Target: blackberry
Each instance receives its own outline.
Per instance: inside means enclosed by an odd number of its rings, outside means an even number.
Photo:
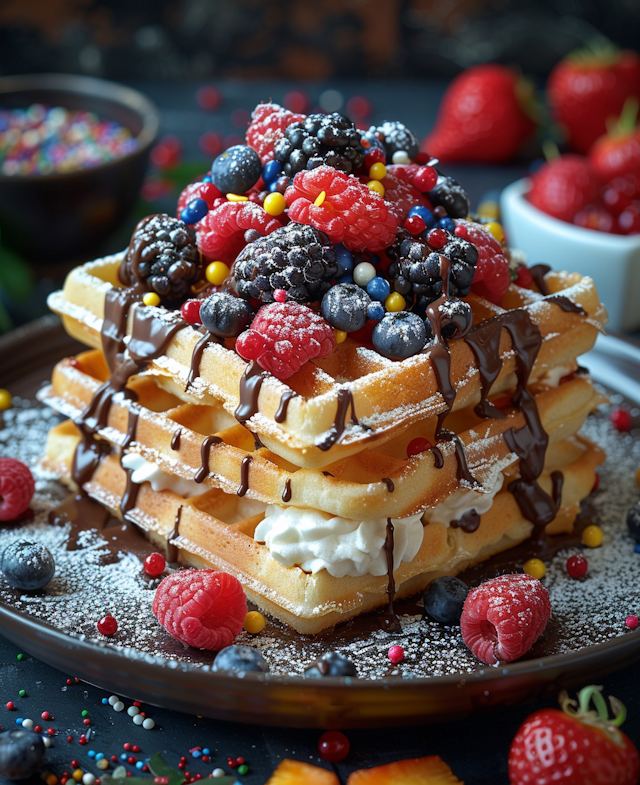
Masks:
[[[394,163],[393,158],[395,153],[405,152],[410,159],[415,158],[419,151],[419,142],[415,134],[402,123],[397,121],[387,121],[377,127],[373,127],[369,130],[381,135],[385,150],[388,164]]]
[[[282,138],[277,141],[274,148],[275,159],[283,165],[285,175],[292,176],[305,169],[314,169],[324,164],[349,174],[361,167],[364,161],[364,150],[361,144],[361,135],[349,118],[339,113],[335,112],[331,114],[311,114],[303,121],[294,123],[287,127]]]
[[[334,248],[326,234],[306,224],[291,223],[247,245],[238,256],[232,267],[229,285],[244,299],[254,298],[264,303],[274,302],[274,290],[285,290],[288,299],[298,302],[318,302],[328,290],[339,269]]]
[[[126,286],[139,284],[160,296],[165,304],[171,307],[177,307],[192,295],[192,285],[202,281],[204,277],[203,264],[195,240],[195,232],[180,220],[165,214],[159,214],[146,217],[139,222],[133,234],[126,254],[119,269],[119,280]]]
[[[478,254],[477,250],[473,244],[455,235],[448,233],[448,241],[442,249],[434,250],[421,236],[413,237],[404,230],[400,230],[395,243],[386,251],[392,262],[387,271],[394,290],[404,296],[407,301],[413,304],[413,311],[424,315],[427,305],[442,295],[442,280],[440,272],[440,255],[447,257],[450,261],[449,296],[454,297],[463,297],[468,294],[473,281]]]

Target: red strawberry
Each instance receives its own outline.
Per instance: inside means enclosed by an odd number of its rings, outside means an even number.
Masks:
[[[568,135],[568,142],[575,151],[586,154],[597,139],[607,132],[606,121],[610,118],[619,116],[627,99],[632,96],[640,99],[640,56],[634,52],[611,49],[601,53],[579,51],[563,59],[551,72],[547,85],[549,103],[557,121],[562,124]]]
[[[507,161],[514,157],[523,145],[531,136],[535,128],[535,123],[524,107],[531,102],[531,88],[513,70],[498,64],[484,64],[467,69],[454,79],[444,95],[433,130],[422,142],[421,149],[438,159],[447,162],[468,162],[499,163]]]
[[[0,521],[11,521],[16,519],[28,509],[35,490],[34,480],[30,469],[22,462],[12,458],[0,458]]]
[[[613,216],[606,210],[602,204],[597,203],[588,206],[576,214],[574,217],[573,223],[584,228],[606,232],[613,232],[615,228]]]
[[[565,691],[560,694],[561,711],[554,709],[544,709],[531,714],[520,728],[511,746],[509,756],[509,777],[511,785],[613,785],[636,785],[640,768],[638,752],[628,737],[618,729],[627,713],[621,703],[614,698],[609,699],[614,712],[613,720],[609,719],[607,705],[601,694],[601,687],[589,686],[580,691],[577,701],[570,699]],[[592,699],[598,712],[588,709]]]
[[[264,103],[258,105],[253,112],[251,122],[246,133],[247,144],[257,151],[263,164],[274,159],[274,145],[282,137],[286,128],[293,123],[303,121],[307,115],[294,113],[274,103]]]
[[[640,127],[636,128],[635,124],[638,110],[638,101],[630,98],[626,103],[619,121],[610,129],[608,133],[597,140],[591,149],[589,155],[589,160],[593,168],[603,181],[608,181],[627,176],[640,177]]]
[[[510,662],[519,659],[530,649],[542,633],[550,616],[551,609],[548,592],[539,580],[527,574],[510,574],[499,576],[485,582],[469,593],[463,607],[460,624],[464,642],[478,659],[490,665],[496,664],[500,660]]]
[[[480,224],[462,219],[455,220],[456,225],[455,234],[472,243],[478,251],[478,255],[472,287],[473,292],[496,304],[500,304],[511,282],[509,263],[502,246],[494,236]]]
[[[598,188],[598,179],[586,158],[575,155],[562,155],[551,160],[539,168],[532,177],[532,184],[528,194],[529,201],[540,210],[560,220],[572,222],[576,214],[597,200]]]

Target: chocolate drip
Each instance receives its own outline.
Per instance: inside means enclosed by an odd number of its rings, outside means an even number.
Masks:
[[[283,491],[282,497],[282,501],[287,503],[291,500],[292,496],[291,485],[291,480],[292,479],[288,478],[285,483],[285,487]]]
[[[322,471],[322,474],[325,476],[335,477],[334,476],[331,472],[326,471]]]
[[[471,329],[466,338],[466,343],[470,346],[478,364],[478,368],[481,384],[481,399],[474,409],[475,413],[479,416],[485,418],[504,419],[504,414],[486,399],[502,367],[502,360],[500,354],[500,338],[503,325],[501,319],[490,319]]]
[[[522,514],[526,519],[539,526],[544,526],[554,519],[560,507],[563,482],[563,474],[559,470],[551,473],[552,491],[551,497],[540,487],[536,481],[528,482],[523,479],[517,479],[508,484],[508,489],[514,496]]]
[[[338,391],[337,398],[338,398],[336,413],[332,427],[321,440],[316,442],[316,446],[323,451],[329,450],[341,437],[345,429],[345,422],[347,413],[351,408],[351,424],[358,425],[358,419],[356,415],[352,392],[347,388],[343,388]]]
[[[534,282],[542,295],[546,296],[550,294],[550,293],[544,277],[551,269],[550,265],[542,264],[537,264],[528,268]]]
[[[240,380],[239,393],[239,404],[235,412],[235,419],[242,424],[246,423],[249,419],[257,413],[258,409],[258,399],[261,387],[265,377],[264,372],[256,362],[252,360],[247,365]]]
[[[394,482],[389,478],[385,477],[381,479],[381,482],[385,483],[387,487],[387,489],[389,493],[393,493],[395,489],[395,487]]]
[[[457,435],[451,432],[449,440],[453,441],[456,459],[457,461],[457,476],[458,480],[464,480],[469,484],[476,487],[481,485],[470,472],[467,462],[463,443]]]
[[[190,368],[185,389],[186,392],[191,385],[200,375],[200,364],[203,353],[205,349],[213,341],[213,336],[207,331],[200,338],[195,345],[193,350],[190,364]]]
[[[396,588],[394,576],[394,527],[391,518],[387,518],[386,534],[384,547],[386,555],[387,564],[388,586],[387,584],[388,605],[386,617],[384,620],[384,628],[389,632],[397,632],[401,631],[401,626],[394,610],[394,601]]]
[[[282,394],[278,408],[274,416],[275,423],[283,423],[286,419],[288,407],[291,399],[297,397],[297,394],[292,390],[287,390]]]
[[[210,451],[212,446],[221,442],[222,440],[218,437],[214,435],[210,435],[205,437],[201,445],[201,465],[194,477],[194,481],[197,483],[201,483],[205,480],[209,473],[209,467]]]
[[[434,466],[437,470],[443,468],[444,464],[444,457],[439,447],[435,446],[431,448],[434,458]]]
[[[173,433],[170,446],[172,450],[177,451],[180,449],[180,445],[181,439],[182,428],[179,428]]]
[[[460,518],[450,522],[450,526],[453,528],[458,528],[467,533],[475,532],[478,528],[481,521],[481,517],[474,508],[464,512]]]
[[[129,446],[131,442],[135,440],[136,431],[140,412],[138,408],[130,405],[128,412],[128,423],[125,438],[122,444],[122,451],[126,450]]]
[[[167,539],[167,560],[170,562],[176,562],[178,557],[179,548],[170,542],[179,536],[179,530],[183,505],[180,505],[176,514],[173,528]]]
[[[125,489],[120,506],[120,510],[123,516],[135,506],[140,486],[132,481],[132,477],[133,473],[133,469],[124,469],[126,476],[126,484]],[[139,416],[139,410],[135,407],[131,405],[128,411],[128,423],[124,441],[121,446],[120,458],[121,466],[125,451],[133,440],[134,440]]]
[[[559,306],[563,311],[575,313],[582,315],[586,314],[585,310],[579,304],[573,303],[568,297],[558,294],[555,294],[544,297],[544,302],[551,302]]]
[[[253,459],[253,456],[245,456],[242,461],[241,466],[241,475],[240,484],[237,490],[237,496],[242,497],[245,495],[249,488],[249,484],[248,480],[249,476],[249,466]]]
[[[250,431],[251,434],[254,440],[254,451],[258,450],[264,447],[264,445],[261,441],[257,433]]]
[[[124,338],[126,334],[128,316],[133,303],[141,301],[143,291],[141,287],[134,287],[126,288],[114,287],[106,293],[104,307],[104,317],[101,330],[101,339],[103,352],[109,369],[113,372],[116,366],[116,357],[124,351]]]

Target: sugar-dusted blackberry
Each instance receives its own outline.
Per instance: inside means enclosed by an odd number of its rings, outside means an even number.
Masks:
[[[382,139],[386,152],[388,164],[395,163],[404,163],[407,161],[398,161],[394,162],[393,157],[395,153],[405,152],[410,160],[415,158],[419,151],[419,142],[415,134],[402,123],[397,121],[386,121],[379,126],[370,130],[382,135]]]
[[[246,246],[236,259],[231,270],[230,285],[241,298],[254,298],[268,304],[274,301],[274,290],[284,290],[288,300],[299,302],[318,302],[328,290],[339,269],[334,248],[326,234],[306,224],[290,223],[265,237],[258,239]]]
[[[204,279],[203,263],[195,241],[195,232],[180,220],[165,214],[150,215],[141,220],[134,231],[126,254],[119,269],[119,279],[126,286],[141,284],[147,289],[158,294],[168,307],[177,307],[192,295],[191,286]]]
[[[275,159],[283,165],[285,175],[292,176],[303,170],[316,168],[324,164],[349,174],[362,167],[365,152],[361,144],[361,135],[351,120],[344,115],[336,112],[330,114],[311,114],[304,121],[293,123],[285,129],[284,136],[275,143],[274,151]]]
[[[462,186],[453,178],[439,175],[436,185],[428,194],[430,200],[434,206],[442,206],[446,211],[448,218],[466,218],[470,210],[470,203],[468,195]]]

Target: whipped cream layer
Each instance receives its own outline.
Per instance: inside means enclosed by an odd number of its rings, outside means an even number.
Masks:
[[[254,535],[256,541],[265,543],[273,558],[288,568],[298,564],[304,571],[314,574],[324,569],[334,577],[358,577],[367,574],[378,576],[387,575],[387,559],[384,546],[387,526],[387,518],[362,522],[331,515],[320,511],[293,507],[283,508],[276,505],[268,505],[264,519],[257,526]],[[403,562],[411,562],[419,551],[423,538],[422,514],[400,519],[391,519],[394,526],[394,570]]]
[[[169,490],[184,498],[189,498],[201,495],[209,489],[205,486],[164,472],[155,463],[148,461],[137,453],[128,453],[122,459],[122,468],[132,471],[131,479],[135,484],[150,483],[153,490],[158,491]]]
[[[480,515],[484,514],[491,508],[495,496],[502,487],[504,480],[503,473],[498,473],[495,484],[491,491],[486,493],[470,490],[462,489],[454,492],[442,502],[434,507],[426,509],[423,516],[425,522],[435,521],[449,525],[452,521],[460,519],[467,512],[474,510]]]

